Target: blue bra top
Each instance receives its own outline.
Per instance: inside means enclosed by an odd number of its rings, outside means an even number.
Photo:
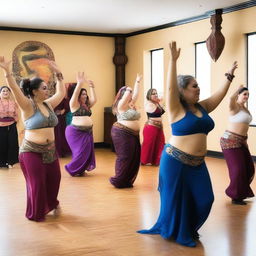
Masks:
[[[56,115],[53,110],[49,107],[47,103],[43,102],[43,103],[46,107],[49,113],[49,115],[48,117],[43,114],[37,106],[33,103],[35,111],[33,115],[23,122],[26,130],[38,129],[51,127],[55,127],[58,123],[58,119]]]
[[[134,109],[128,109],[128,110],[122,113],[118,113],[116,114],[117,118],[117,121],[128,120],[128,121],[133,120],[139,120],[140,118],[140,113]]]
[[[190,111],[186,111],[186,113],[184,117],[180,120],[171,124],[172,132],[173,135],[178,136],[190,135],[193,134],[202,133],[207,135],[214,127],[214,122],[203,107],[201,105],[197,104],[198,109],[202,112],[202,117],[199,117],[194,114]]]

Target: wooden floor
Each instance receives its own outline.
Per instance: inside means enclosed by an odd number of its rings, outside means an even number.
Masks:
[[[229,198],[225,196],[224,191],[228,183],[227,169],[224,160],[210,158],[206,159],[212,180],[215,197],[215,201],[210,216],[200,231],[201,238],[197,248],[188,248],[163,239],[158,235],[145,235],[137,234],[136,230],[149,227],[157,220],[159,208],[159,195],[157,190],[158,176],[158,167],[142,166],[135,184],[134,188],[120,190],[113,188],[108,181],[114,171],[115,155],[107,149],[96,149],[97,169],[83,177],[70,177],[64,170],[63,166],[68,162],[69,158],[60,160],[62,171],[62,178],[59,198],[62,209],[61,215],[57,217],[50,213],[45,222],[39,223],[29,221],[24,217],[26,201],[25,182],[18,164],[12,169],[0,169],[0,256],[32,256],[45,255],[53,256],[57,255],[70,256],[84,255],[89,256],[93,255],[102,256],[158,256],[162,255],[181,256],[256,256],[256,201],[251,198],[246,206],[231,205]],[[256,193],[256,185],[255,180],[251,186]]]

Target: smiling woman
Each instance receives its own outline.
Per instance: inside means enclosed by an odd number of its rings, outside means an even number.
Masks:
[[[57,78],[56,93],[48,99],[49,93],[47,84],[40,78],[36,77],[32,79],[23,79],[20,84],[22,91],[15,81],[10,68],[10,61],[6,61],[3,56],[0,56],[0,67],[3,69],[7,84],[11,89],[18,104],[21,110],[25,128],[25,136],[21,146],[19,158],[21,167],[26,181],[27,189],[27,205],[26,216],[29,220],[40,221],[44,220],[46,214],[51,211],[58,208],[59,202],[57,199],[60,182],[60,168],[58,159],[55,152],[54,135],[54,128],[57,124],[58,120],[53,110],[61,101],[64,97],[64,86],[62,82],[63,78],[59,69],[54,62],[48,61],[48,67],[57,73]]]
[[[16,103],[11,99],[11,93],[10,88],[6,86],[2,86],[0,89],[0,146],[1,144],[0,151],[0,168],[4,167],[11,168],[14,164],[18,162],[18,136],[17,132],[16,123],[18,119],[18,107]]]

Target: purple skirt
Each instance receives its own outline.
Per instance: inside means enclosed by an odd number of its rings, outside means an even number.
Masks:
[[[95,159],[94,144],[92,131],[83,131],[72,125],[68,125],[66,129],[65,135],[70,148],[71,148],[72,154],[72,158],[71,162],[66,165],[65,164],[65,168],[70,175],[73,176],[79,176],[83,174],[86,170],[90,171],[96,168]]]
[[[139,139],[139,135],[137,135],[127,129],[123,129],[114,125],[111,130],[111,134],[115,149],[117,157],[115,165],[115,176],[110,178],[110,183],[117,188],[122,188],[133,187],[133,184],[137,176],[139,170],[140,164],[140,160],[141,148]]]

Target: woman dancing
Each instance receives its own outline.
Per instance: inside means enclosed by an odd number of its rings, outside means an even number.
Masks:
[[[115,165],[115,176],[110,178],[110,183],[117,188],[126,188],[133,187],[133,184],[137,176],[140,164],[140,160],[141,148],[139,138],[139,121],[140,115],[136,109],[134,105],[138,97],[139,89],[139,84],[141,80],[142,76],[138,74],[135,83],[134,87],[134,91],[129,87],[125,86],[121,88],[117,94],[112,108],[113,114],[115,114],[117,118],[117,122],[113,124],[111,131],[111,135],[116,153],[117,157]]]
[[[240,205],[246,205],[245,198],[255,196],[250,186],[254,176],[255,171],[254,169],[254,165],[247,143],[247,134],[252,117],[248,109],[245,105],[247,102],[249,97],[249,93],[248,88],[242,86],[231,96],[229,105],[230,111],[228,129],[224,133],[220,141],[221,147],[228,166],[230,180],[230,184],[226,190],[226,194],[232,199],[232,203]]]
[[[159,103],[160,101],[158,97],[157,90],[155,89],[149,89],[146,97],[147,101],[145,107],[148,118],[143,130],[143,141],[141,151],[141,164],[146,165],[150,164],[151,165],[159,165],[160,159],[161,154],[164,147],[165,141],[164,132],[163,134],[162,118],[161,116],[166,112]]]
[[[96,168],[95,160],[94,145],[92,128],[93,124],[91,117],[91,109],[95,104],[97,100],[96,98],[95,87],[93,81],[85,79],[84,73],[78,73],[77,78],[77,86],[76,86],[70,101],[70,108],[72,115],[72,121],[71,125],[67,126],[65,134],[66,134],[66,138],[72,152],[72,161],[65,166],[68,173],[72,176],[82,176],[85,171],[90,171]],[[85,83],[89,83],[90,93],[90,99],[85,88],[81,88]]]
[[[0,56],[0,66],[4,72],[8,86],[11,88],[16,101],[20,107],[24,123],[25,131],[24,139],[20,148],[20,153],[19,157],[20,165],[26,181],[27,191],[27,205],[26,216],[29,220],[42,221],[45,219],[45,215],[51,211],[58,208],[59,202],[57,199],[61,176],[59,162],[55,151],[54,134],[54,128],[57,124],[58,120],[53,110],[61,101],[65,95],[65,90],[62,81],[63,77],[59,69],[54,62],[49,61],[49,65],[52,70],[56,72],[57,76],[56,92],[52,97],[48,98],[49,93],[47,85],[41,78],[37,77],[30,79],[23,79],[21,82],[22,91],[15,81],[10,68],[10,61],[5,61],[4,57]]]
[[[159,175],[159,188],[161,204],[160,209],[160,214],[156,223],[150,230],[142,230],[138,233],[153,234],[160,234],[163,238],[168,239],[172,238],[178,243],[191,247],[197,246],[195,240],[199,238],[198,232],[199,228],[203,225],[209,215],[214,198],[211,182],[204,159],[207,150],[206,141],[207,135],[214,127],[214,123],[208,114],[216,108],[225,96],[229,88],[234,75],[233,74],[238,65],[235,62],[229,72],[222,86],[209,98],[199,102],[200,89],[194,77],[187,75],[181,75],[177,77],[176,64],[180,54],[180,49],[176,49],[176,42],[171,42],[170,47],[171,59],[167,82],[167,106],[168,116],[171,124],[172,134],[168,144],[166,144],[161,157]]]

